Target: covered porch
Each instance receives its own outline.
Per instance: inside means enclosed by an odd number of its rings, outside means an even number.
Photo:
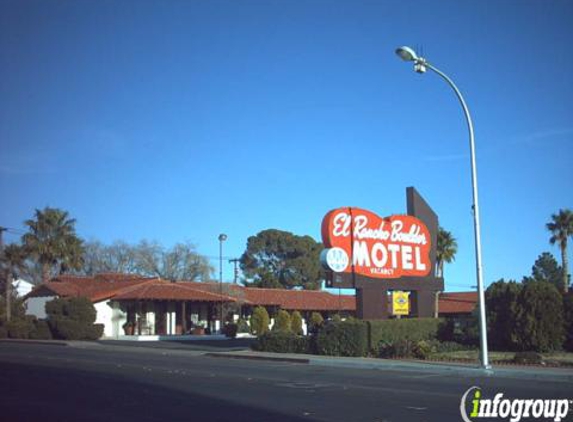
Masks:
[[[197,336],[219,333],[221,328],[221,311],[225,309],[225,305],[236,302],[236,298],[195,289],[183,284],[171,283],[161,283],[137,286],[114,297],[112,306],[116,311],[113,317],[114,331],[120,336],[171,336],[192,335]]]

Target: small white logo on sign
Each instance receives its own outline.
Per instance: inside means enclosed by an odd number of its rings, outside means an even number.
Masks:
[[[349,263],[349,258],[347,254],[343,248],[335,247],[324,250],[322,254],[322,261],[326,268],[331,270],[335,272],[342,272],[348,267]]]

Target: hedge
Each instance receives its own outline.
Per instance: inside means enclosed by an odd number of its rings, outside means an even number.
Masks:
[[[315,342],[316,352],[321,355],[345,356],[358,357],[365,356],[368,351],[368,326],[366,322],[362,321],[346,321],[336,322],[330,321],[321,328],[316,335]]]
[[[88,325],[82,322],[64,318],[57,318],[49,320],[50,327],[55,337],[59,339],[68,340],[98,340],[103,334],[104,327],[103,324],[98,324]]]
[[[369,332],[369,346],[370,350],[376,351],[380,343],[391,344],[403,340],[409,340],[413,342],[417,342],[423,340],[431,340],[437,338],[439,327],[444,323],[444,319],[428,318],[414,318],[412,319],[406,319],[372,320],[366,321]]]
[[[30,339],[41,340],[51,340],[53,337],[49,326],[46,320],[37,320],[34,324],[34,329],[30,332],[29,337]]]
[[[257,340],[252,347],[254,350],[270,352],[285,353],[308,353],[310,348],[309,343],[309,338],[307,337],[297,335],[290,332],[280,331],[271,331],[259,336]]]
[[[34,322],[36,317],[30,316],[26,316],[23,318],[13,318],[10,322],[6,322],[5,325],[9,338],[18,339],[26,339],[30,338],[30,333],[35,329]]]

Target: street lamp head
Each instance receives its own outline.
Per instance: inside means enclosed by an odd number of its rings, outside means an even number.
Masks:
[[[402,60],[407,61],[416,61],[419,59],[415,51],[411,48],[407,46],[402,46],[398,48],[397,48],[395,52]]]
[[[416,53],[411,47],[403,46],[396,49],[396,53],[402,60],[406,61],[410,61],[414,62],[414,70],[418,73],[425,73],[427,69],[427,65],[428,65],[426,61],[423,57],[419,57]]]
[[[221,234],[218,236],[218,240],[221,242],[226,241],[227,239],[227,235],[225,234]]]

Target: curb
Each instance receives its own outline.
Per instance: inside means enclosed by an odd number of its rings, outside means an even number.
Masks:
[[[28,344],[36,344],[54,346],[69,346],[68,342],[64,341],[56,340],[41,340],[19,339],[0,339],[0,343],[5,343]]]

